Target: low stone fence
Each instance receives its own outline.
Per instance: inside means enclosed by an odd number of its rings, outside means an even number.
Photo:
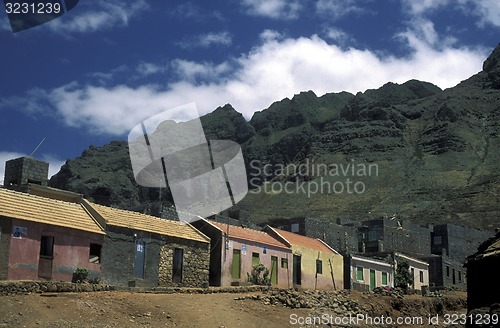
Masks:
[[[35,293],[54,292],[87,292],[104,291],[115,290],[115,286],[100,284],[92,284],[48,281],[5,281],[0,283],[0,296]]]

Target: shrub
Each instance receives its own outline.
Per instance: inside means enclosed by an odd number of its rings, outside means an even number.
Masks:
[[[270,285],[270,282],[269,271],[263,264],[259,263],[258,265],[254,266],[251,272],[251,274],[247,273],[247,281],[257,285]]]
[[[74,272],[72,282],[76,283],[80,283],[87,282],[87,279],[89,275],[89,270],[86,268],[77,268]]]

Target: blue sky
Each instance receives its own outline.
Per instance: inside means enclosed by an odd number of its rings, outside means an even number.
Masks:
[[[44,137],[45,139],[33,157],[49,161],[51,174],[57,172],[66,159],[75,159],[89,145],[103,145],[112,140],[124,140],[131,128],[146,118],[173,107],[195,102],[201,115],[210,111],[229,102],[249,119],[254,112],[266,108],[273,102],[311,89],[319,96],[329,92],[349,91],[353,93],[379,87],[389,81],[400,83],[413,79],[429,81],[443,88],[451,87],[481,70],[483,61],[500,40],[500,1],[496,0],[254,0],[173,1],[115,0],[102,1],[84,0],[65,15],[48,23],[22,32],[12,33],[4,9],[0,13],[0,135],[0,183],[3,178],[4,160],[30,154]]]

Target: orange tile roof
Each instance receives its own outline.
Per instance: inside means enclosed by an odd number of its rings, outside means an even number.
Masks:
[[[211,221],[205,220],[220,230],[227,233],[228,231],[228,236],[231,237],[249,241],[255,242],[266,245],[282,248],[289,250],[288,246],[270,235],[268,233],[248,228],[225,224],[219,222]]]
[[[168,220],[136,212],[118,209],[95,204],[88,201],[87,202],[106,222],[106,224],[114,226],[122,227],[154,233],[203,242],[210,242],[209,238],[188,223],[178,221]]]
[[[303,247],[315,250],[326,253],[333,253],[337,254],[338,253],[328,246],[323,242],[321,240],[305,236],[275,228],[268,227],[273,230],[285,239],[289,244]]]
[[[81,204],[62,201],[0,188],[0,215],[7,217],[34,222],[69,228],[101,234],[104,234],[102,227],[91,217]]]

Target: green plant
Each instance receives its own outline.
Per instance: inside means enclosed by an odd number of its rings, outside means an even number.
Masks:
[[[270,282],[269,271],[263,264],[259,263],[258,265],[253,266],[251,273],[247,273],[247,281],[257,285],[270,285]]]
[[[89,270],[86,268],[77,268],[74,272],[72,282],[77,283],[79,283],[86,282],[89,275]]]
[[[395,276],[395,286],[397,287],[406,288],[411,284],[412,284],[414,280],[413,277],[410,272],[408,263],[403,261],[403,262],[398,263]]]

